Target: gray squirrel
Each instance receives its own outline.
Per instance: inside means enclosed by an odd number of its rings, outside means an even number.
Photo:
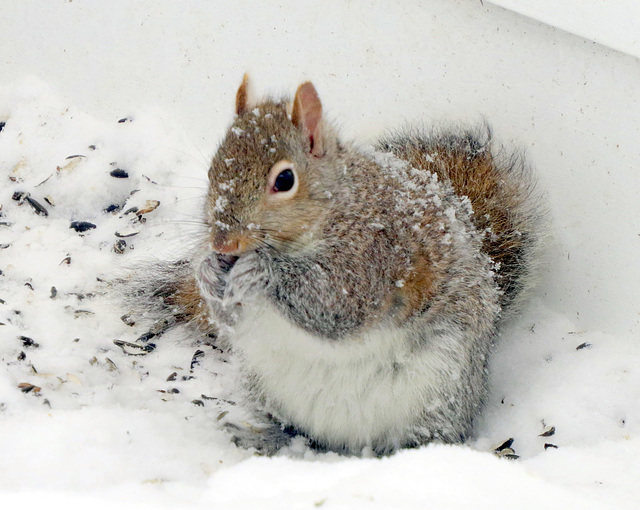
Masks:
[[[251,103],[246,74],[236,96],[236,117],[211,162],[204,217],[209,231],[193,258],[167,272],[162,294],[167,307],[180,319],[200,324],[231,352],[241,371],[245,394],[264,418],[263,428],[228,425],[237,444],[272,455],[298,433],[320,448],[357,455],[366,449],[380,455],[434,441],[454,443],[466,440],[487,393],[487,361],[500,324],[516,310],[534,279],[543,216],[531,173],[522,155],[494,147],[489,128],[432,132],[410,128],[380,140],[372,151],[343,141],[325,118],[317,91],[309,81],[299,86],[292,102],[280,98]]]

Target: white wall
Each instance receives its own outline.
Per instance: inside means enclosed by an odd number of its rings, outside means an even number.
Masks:
[[[492,3],[542,22],[631,55],[640,57],[640,39],[639,35],[640,21],[640,3],[636,0],[486,0]]]

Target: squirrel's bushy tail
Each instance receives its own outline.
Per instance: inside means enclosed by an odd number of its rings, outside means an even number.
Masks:
[[[474,130],[427,132],[422,130],[412,129],[392,135],[378,142],[376,149],[392,153],[414,166],[436,173],[440,179],[451,184],[457,195],[469,197],[473,210],[474,224],[483,237],[483,251],[490,256],[495,265],[496,279],[501,292],[501,302],[504,318],[516,310],[527,290],[533,285],[535,270],[538,261],[546,214],[531,171],[522,153],[517,151],[509,152],[493,143],[491,129],[486,125]]]

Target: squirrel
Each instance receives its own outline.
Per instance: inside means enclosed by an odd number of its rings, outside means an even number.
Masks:
[[[535,278],[544,215],[529,166],[519,152],[509,153],[493,142],[490,128],[428,132],[424,129],[407,129],[384,137],[370,150],[342,140],[323,114],[321,101],[312,82],[301,83],[292,102],[285,98],[251,102],[246,74],[236,94],[235,118],[211,161],[204,217],[209,231],[189,261],[176,264],[155,282],[155,295],[161,295],[176,320],[199,324],[234,354],[249,402],[266,417],[262,430],[229,424],[236,444],[273,455],[295,435],[302,435],[319,448],[357,455],[366,450],[382,455],[434,441],[456,443],[466,440],[487,395],[487,360],[502,323],[516,311]]]

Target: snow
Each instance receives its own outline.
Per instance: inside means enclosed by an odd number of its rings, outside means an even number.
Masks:
[[[0,4],[0,122],[0,203],[2,207],[0,249],[0,424],[0,505],[10,509],[62,504],[69,508],[212,508],[466,508],[636,508],[640,495],[640,382],[639,305],[640,181],[637,177],[640,68],[636,59],[496,7],[471,0],[411,3],[391,8],[360,2],[325,1],[320,11],[304,2],[267,3],[151,0],[111,2],[10,0]],[[128,356],[112,340],[133,342],[146,331],[144,320],[128,327],[119,317],[127,311],[105,280],[121,274],[134,262],[189,252],[203,230],[200,214],[209,157],[232,118],[235,92],[245,71],[250,71],[255,92],[294,92],[298,84],[312,78],[330,118],[336,118],[344,135],[365,142],[404,122],[477,122],[486,117],[498,138],[524,146],[548,195],[553,221],[540,286],[522,316],[507,326],[490,362],[491,393],[473,440],[464,446],[433,445],[379,460],[313,453],[297,442],[275,459],[259,458],[236,448],[216,425],[222,412],[242,413],[221,399],[234,400],[234,372],[220,356],[179,329],[153,340],[157,348],[145,356]],[[497,459],[490,450],[510,437],[518,460]],[[49,212],[46,217],[11,198],[16,191],[26,192]],[[121,255],[112,251],[117,230],[138,229]],[[161,203],[140,222],[131,207],[141,209],[152,199]],[[97,227],[81,234],[68,227],[72,221],[88,221]],[[116,167],[128,171],[128,179],[110,176]],[[23,382],[41,388],[25,393],[17,387]],[[32,338],[40,347],[26,347],[20,337]],[[539,437],[549,425],[556,428],[553,436]],[[103,212],[112,203],[121,207],[116,213]]]

